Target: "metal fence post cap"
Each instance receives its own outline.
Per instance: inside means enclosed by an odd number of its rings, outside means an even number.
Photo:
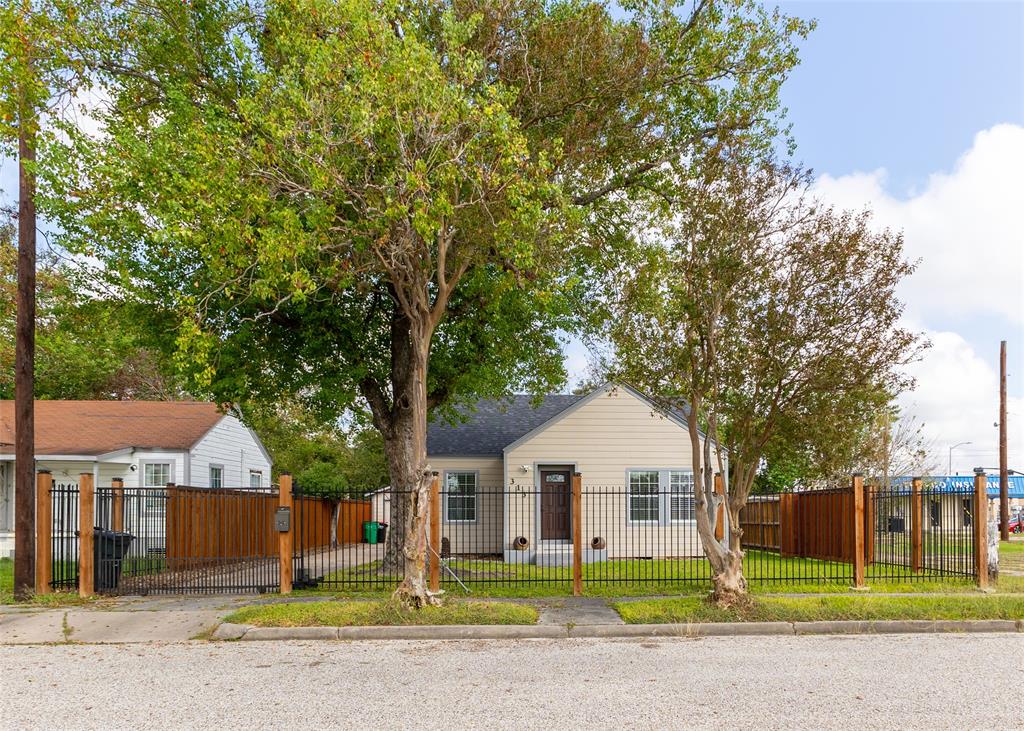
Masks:
[[[973,471],[975,475],[984,475],[986,470],[982,467],[975,467]]]
[[[38,471],[37,469],[37,474],[52,474],[51,470],[47,469],[39,469]]]
[[[863,477],[865,473],[858,471],[852,473],[853,478],[854,477]]]

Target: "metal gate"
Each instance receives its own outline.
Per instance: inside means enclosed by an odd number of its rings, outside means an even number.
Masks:
[[[124,487],[116,485],[95,489],[93,571],[95,592],[116,595],[258,593],[278,591],[280,576],[278,541],[273,515],[278,505],[277,489],[257,488],[212,489],[173,485],[162,487]],[[52,523],[52,588],[70,590],[78,588],[80,563],[79,510],[81,498],[79,485],[54,485],[51,489]]]

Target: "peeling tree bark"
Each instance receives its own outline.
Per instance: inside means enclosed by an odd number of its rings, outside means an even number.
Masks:
[[[426,566],[429,493],[432,476],[426,453],[426,425],[428,413],[427,382],[430,336],[433,330],[432,322],[415,322],[397,308],[392,322],[391,404],[374,382],[363,382],[362,391],[370,405],[375,425],[382,435],[391,484],[390,529],[382,568],[382,572],[394,574],[401,571],[403,578],[394,595],[405,605],[418,608],[439,601],[428,589]]]
[[[687,421],[691,442],[692,458],[695,480],[695,506],[697,530],[706,555],[712,568],[712,598],[719,606],[726,607],[747,602],[747,585],[742,568],[743,551],[740,546],[740,533],[730,529],[738,525],[739,515],[732,502],[728,504],[730,530],[726,531],[721,542],[715,536],[715,525],[719,507],[725,499],[715,493],[710,451],[711,439],[707,436],[702,442],[698,424],[699,399],[693,399]]]

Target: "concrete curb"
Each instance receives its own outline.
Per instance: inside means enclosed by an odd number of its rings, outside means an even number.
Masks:
[[[526,625],[441,625],[318,627],[255,627],[247,625],[221,624],[211,637],[215,640],[263,641],[274,640],[458,640],[481,639],[501,640],[528,639],[622,638],[762,636],[897,634],[953,633],[1005,633],[1024,632],[1024,619],[1018,620],[941,620],[773,622],[672,624]]]

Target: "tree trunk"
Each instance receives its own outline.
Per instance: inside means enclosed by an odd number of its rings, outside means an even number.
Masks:
[[[401,570],[403,578],[394,596],[404,604],[415,608],[437,603],[437,599],[429,592],[426,567],[427,532],[432,474],[427,464],[426,441],[427,401],[426,382],[428,362],[427,347],[414,346],[408,350],[406,362],[395,372],[397,383],[393,382],[395,397],[390,424],[384,435],[384,448],[391,480],[390,530],[382,570],[386,572]]]
[[[697,420],[698,399],[691,399],[691,410],[687,420],[687,424],[691,439],[691,455],[695,481],[694,485],[696,522],[697,531],[712,570],[712,600],[720,607],[726,608],[747,602],[747,586],[742,570],[743,553],[739,545],[741,533],[731,529],[738,524],[738,512],[734,511],[730,501],[721,498],[729,508],[730,528],[722,542],[715,537],[715,526],[720,499],[714,495],[710,451],[702,449]]]
[[[332,514],[330,528],[330,544],[331,548],[338,548],[338,523],[340,515],[341,500],[334,500],[332,503]]]
[[[742,569],[742,551],[729,550],[724,556],[723,568],[714,574],[712,599],[719,606],[725,608],[744,604],[748,601],[747,584]]]

